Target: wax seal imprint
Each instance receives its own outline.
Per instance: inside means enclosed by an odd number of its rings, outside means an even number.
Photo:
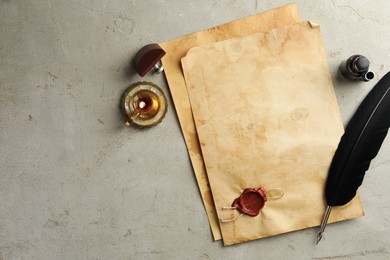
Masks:
[[[125,113],[128,117],[128,121],[126,122],[126,126],[134,125],[140,127],[151,127],[161,122],[165,115],[167,111],[167,100],[166,96],[161,88],[154,84],[150,82],[139,82],[130,86],[126,91],[123,96],[122,101],[122,107]]]
[[[245,214],[251,216],[257,216],[262,208],[263,208],[267,199],[266,193],[264,188],[260,187],[261,188],[253,189],[245,189],[241,195],[233,201],[232,206],[236,208],[240,213]]]
[[[220,222],[224,223],[229,222],[235,221],[244,215],[252,216],[253,217],[257,216],[265,205],[268,199],[274,200],[282,198],[284,196],[284,192],[282,189],[278,188],[271,189],[266,191],[263,187],[258,188],[246,188],[239,197],[234,200],[231,206],[225,206],[221,209],[228,210],[236,210],[241,214],[237,217],[225,219],[220,219]]]

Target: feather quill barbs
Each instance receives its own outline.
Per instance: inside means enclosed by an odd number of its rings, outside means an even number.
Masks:
[[[317,240],[317,244],[321,239],[330,213],[331,207],[344,205],[354,198],[357,190],[362,183],[365,173],[368,169],[372,160],[377,154],[387,134],[390,124],[390,71],[380,80],[364,99],[349,122],[339,144],[334,156],[329,170],[325,192],[328,208],[321,226],[321,230],[318,235]]]

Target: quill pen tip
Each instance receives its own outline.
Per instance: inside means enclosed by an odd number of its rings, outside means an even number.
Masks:
[[[322,239],[325,228],[328,222],[328,221],[332,208],[331,206],[328,206],[325,213],[324,217],[322,221],[319,233],[317,235],[317,240],[316,244],[318,244],[320,241]]]
[[[322,232],[319,232],[317,235],[317,239],[316,244],[317,244],[321,241],[322,237]]]

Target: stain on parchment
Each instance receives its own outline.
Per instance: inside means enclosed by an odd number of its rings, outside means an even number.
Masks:
[[[201,152],[200,148],[200,144],[198,138],[196,138],[196,135],[188,135],[187,144],[190,151],[196,154],[200,154]]]
[[[33,118],[30,114],[28,117],[29,117],[29,121],[31,122]]]
[[[309,115],[310,114],[308,110],[309,109],[303,108],[296,108],[292,113],[291,111],[290,116],[291,120],[295,121],[302,120],[306,119]]]
[[[264,125],[260,125],[255,128],[255,135],[258,140],[263,140],[264,142],[267,138],[267,130],[265,126]]]
[[[207,191],[203,193],[203,197],[204,201],[210,205],[214,205],[214,203],[211,192],[209,189],[208,191]]]
[[[100,119],[97,119],[98,122],[104,125],[104,121]]]

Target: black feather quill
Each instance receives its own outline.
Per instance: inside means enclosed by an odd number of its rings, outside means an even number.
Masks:
[[[345,204],[352,200],[355,195],[358,188],[362,183],[365,173],[368,169],[372,160],[377,154],[387,134],[390,124],[390,72],[383,77],[369,93],[363,101],[349,122],[339,144],[334,156],[329,170],[325,193],[328,206],[340,206]]]
[[[325,195],[328,206],[319,232],[317,238],[317,244],[321,239],[333,206],[343,206],[354,198],[357,190],[362,183],[366,172],[369,168],[371,160],[375,158],[387,134],[390,124],[390,71],[380,80],[364,99],[349,122],[341,139],[332,161],[329,171],[325,191]]]

